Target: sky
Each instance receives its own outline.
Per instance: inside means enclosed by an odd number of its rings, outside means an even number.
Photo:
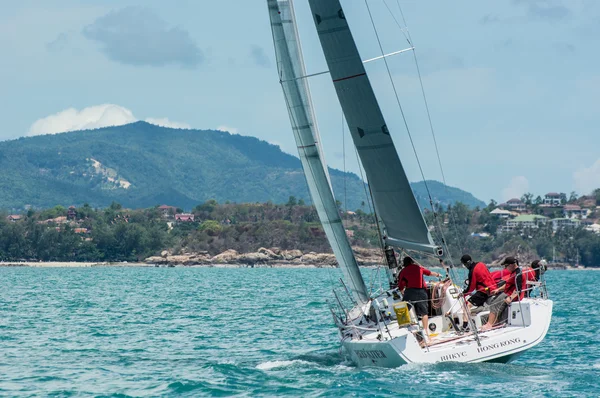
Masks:
[[[470,192],[481,200],[502,202],[529,192],[539,196],[549,192],[588,194],[600,184],[600,3],[596,0],[497,0],[489,3],[478,0],[341,0],[363,60],[407,48],[406,31],[411,36],[421,81],[412,51],[388,57],[388,63],[379,60],[365,65],[410,181],[435,179]],[[151,0],[0,0],[0,140],[127,123],[139,120],[175,128],[218,129],[255,137],[280,146],[283,151],[297,155],[275,62],[266,0],[181,0],[174,2]],[[309,79],[327,163],[334,168],[360,173],[353,147],[328,74]],[[299,28],[308,74],[327,71],[306,0],[295,0]],[[429,110],[433,136],[421,89],[422,82]],[[406,22],[405,28],[398,8],[399,4]],[[407,131],[400,108],[406,117]]]

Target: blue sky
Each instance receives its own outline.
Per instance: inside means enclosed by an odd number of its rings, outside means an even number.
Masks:
[[[273,142],[289,153],[296,154],[277,74],[266,5],[264,0],[206,1],[108,0],[0,1],[0,139],[127,122],[139,119],[170,126],[225,130]],[[486,202],[492,198],[500,202],[528,191],[542,195],[550,191],[587,193],[600,186],[600,3],[595,0],[503,0],[491,1],[399,0],[415,46],[447,183],[468,191]],[[441,179],[412,54],[406,53],[388,58],[392,73],[426,179]],[[357,162],[348,136],[342,147],[342,115],[327,74],[310,80],[328,164],[336,168],[345,169],[358,172]],[[422,179],[383,62],[373,62],[367,67],[410,180]],[[364,59],[381,55],[363,0],[342,1]],[[386,53],[406,48],[407,43],[385,7],[386,3],[398,18],[397,0],[368,0]],[[309,74],[326,70],[305,0],[295,1]]]

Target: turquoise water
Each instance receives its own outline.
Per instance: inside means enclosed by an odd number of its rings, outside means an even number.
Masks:
[[[311,269],[120,268],[0,268],[0,396],[322,396],[326,397],[349,396],[373,397],[410,396],[566,396],[597,397],[600,391],[599,298],[600,271],[549,271],[547,275],[551,296],[555,301],[554,317],[546,340],[511,364],[463,364],[409,365],[395,369],[356,368],[339,354],[337,337],[324,299],[330,297],[331,284],[338,276],[338,270]],[[567,302],[568,298],[578,300],[575,304]]]

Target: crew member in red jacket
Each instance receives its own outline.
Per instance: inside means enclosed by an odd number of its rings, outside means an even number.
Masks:
[[[486,303],[491,294],[491,291],[496,289],[497,287],[486,265],[482,262],[474,262],[470,255],[466,254],[461,257],[461,263],[469,270],[468,277],[468,286],[463,293],[471,296],[467,298],[467,306],[470,313],[472,305],[477,306],[481,306]],[[468,327],[468,314],[464,314],[463,321],[463,328],[465,331]]]
[[[536,282],[540,280],[542,275],[546,270],[544,265],[541,260],[534,260],[529,267],[523,267],[522,271],[523,277],[523,281],[524,297],[530,297],[532,290],[534,284],[530,284],[527,282]]]
[[[513,257],[507,257],[504,261],[510,274],[505,286],[501,286],[495,291],[496,293],[504,291],[507,296],[515,295],[516,301],[521,300],[525,297],[528,297],[528,291],[529,287],[527,283],[529,281],[535,281],[535,271],[530,268],[526,268],[522,269],[519,267],[518,260]]]
[[[510,277],[510,271],[508,271],[505,266],[505,268],[492,272],[491,273],[492,278],[498,287],[499,287],[505,284],[507,279]]]
[[[541,276],[544,274],[547,269],[545,262],[545,260],[534,260],[531,264],[531,268],[532,268],[535,274],[535,278],[536,282],[541,280]]]
[[[403,293],[403,300],[412,304],[418,317],[421,319],[426,336],[428,336],[428,300],[429,300],[426,288],[427,287],[424,276],[435,276],[439,278],[441,274],[429,270],[417,264],[412,258],[407,256],[403,260],[403,268],[398,276],[398,290]]]
[[[510,273],[510,276],[504,285],[494,290],[492,294],[497,295],[490,304],[490,312],[488,322],[482,326],[482,331],[490,330],[493,326],[500,315],[509,304],[514,301],[519,301],[524,298],[526,285],[527,276],[523,273],[519,267],[518,260],[513,257],[507,257],[503,262],[503,264]]]
[[[476,306],[480,306],[483,305],[490,295],[492,290],[496,290],[497,286],[492,277],[486,265],[482,262],[474,262],[469,254],[464,254],[461,259],[461,263],[469,270],[468,279],[469,284],[464,293],[466,295],[474,292],[468,300],[471,303]]]
[[[524,297],[530,297],[531,289],[534,287],[527,282],[531,281],[533,282],[537,281],[536,274],[535,270],[533,268],[529,267],[525,267],[521,269],[522,277],[522,286],[523,292],[521,299]]]

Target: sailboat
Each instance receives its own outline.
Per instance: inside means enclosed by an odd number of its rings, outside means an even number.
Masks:
[[[436,299],[430,302],[431,313],[428,330],[424,331],[415,314],[391,282],[388,289],[368,290],[345,232],[333,192],[322,148],[309,88],[308,77],[304,63],[292,0],[267,0],[279,76],[294,136],[312,200],[343,275],[343,290],[347,295],[346,299],[334,291],[335,300],[331,310],[345,353],[359,366],[394,367],[409,363],[466,362],[508,362],[541,342],[549,329],[553,302],[549,300],[543,282],[530,288],[538,290],[538,297],[530,297],[509,305],[506,323],[483,333],[477,330],[486,322],[489,310],[473,314],[467,308],[460,288],[453,282],[451,266],[446,267],[447,279],[435,285]],[[309,0],[310,9],[333,84],[368,182],[381,234],[381,245],[387,264],[383,264],[390,281],[394,280],[398,271],[395,250],[443,258],[449,255],[442,245],[435,244],[413,193],[354,40],[351,30],[339,0]],[[466,314],[473,331],[465,331],[455,325]]]

